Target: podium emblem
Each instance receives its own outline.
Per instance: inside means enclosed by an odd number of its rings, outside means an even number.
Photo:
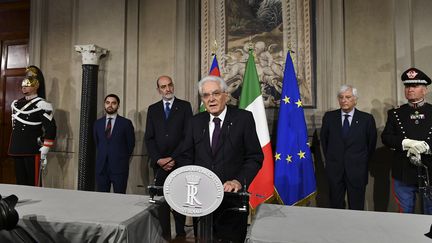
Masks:
[[[207,215],[211,213],[218,208],[222,201],[224,194],[223,185],[217,175],[208,169],[200,166],[191,165],[178,168],[169,174],[164,183],[163,190],[165,199],[172,209],[184,215],[194,217],[199,217]]]

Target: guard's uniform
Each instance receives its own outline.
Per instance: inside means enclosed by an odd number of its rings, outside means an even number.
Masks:
[[[9,147],[9,155],[13,156],[15,160],[15,164],[17,184],[26,185],[35,185],[35,155],[39,155],[39,150],[41,146],[52,147],[56,136],[56,125],[53,116],[53,109],[51,104],[39,97],[28,100],[25,97],[18,100],[14,100],[11,105],[12,113],[12,130]]]
[[[402,140],[407,138],[424,141],[426,141],[432,149],[432,105],[424,102],[415,107],[406,103],[400,107],[392,109],[388,111],[388,117],[382,136],[383,143],[394,150],[392,164],[392,177],[409,185],[418,186],[417,167],[410,162],[407,156],[407,151],[403,151],[402,146]],[[429,169],[429,174],[432,175],[432,155],[422,154],[422,161]]]
[[[410,68],[402,74],[401,79],[405,86],[405,96],[410,102],[399,107],[389,110],[385,127],[381,136],[384,144],[394,150],[392,162],[392,177],[393,193],[400,212],[409,213],[413,213],[415,208],[416,195],[419,191],[418,174],[427,172],[416,164],[420,158],[422,163],[428,167],[428,173],[432,176],[432,157],[431,153],[432,143],[432,105],[425,102],[426,86],[431,84],[431,79],[421,71],[415,68]],[[422,193],[420,195],[423,200],[424,214],[432,214],[432,201]],[[424,186],[423,181],[420,186]]]

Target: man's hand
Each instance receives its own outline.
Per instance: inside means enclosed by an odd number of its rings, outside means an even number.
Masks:
[[[157,162],[157,163],[160,167],[166,171],[171,171],[175,164],[175,162],[172,157],[167,157],[165,158],[160,158]]]
[[[47,155],[50,149],[50,148],[46,146],[42,146],[39,150],[40,151],[41,159],[44,160],[47,158]]]
[[[421,141],[410,139],[403,139],[402,144],[402,149],[405,150],[409,150],[411,148],[419,142]]]
[[[226,181],[223,186],[224,186],[224,191],[227,192],[238,192],[242,187],[241,183],[239,181],[235,180],[230,180],[232,181]]]
[[[428,144],[424,141],[418,141],[418,142],[414,144],[411,148],[415,150],[419,153],[422,154],[428,152],[430,149]]]

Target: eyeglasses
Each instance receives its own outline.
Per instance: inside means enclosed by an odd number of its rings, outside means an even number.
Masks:
[[[221,91],[221,90],[217,90],[211,93],[204,93],[200,96],[204,99],[209,99],[212,95],[215,99],[216,98],[222,97],[221,96],[224,92]]]

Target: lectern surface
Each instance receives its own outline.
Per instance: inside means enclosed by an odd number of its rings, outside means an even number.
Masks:
[[[429,232],[432,221],[432,217],[427,215],[404,214],[381,212],[329,209],[323,208],[303,207],[263,204],[258,208],[257,213],[249,232],[250,242],[296,242],[331,243],[362,242],[399,243],[414,242],[418,243],[425,242],[432,242],[432,240],[423,235]]]
[[[18,228],[22,229],[38,242],[123,242],[127,243],[140,242],[164,242],[160,227],[158,223],[156,206],[148,203],[148,196],[91,192],[72,190],[45,188],[0,184],[0,194],[5,197],[14,193],[19,199],[16,209],[19,214]],[[19,235],[9,233],[10,237]]]

